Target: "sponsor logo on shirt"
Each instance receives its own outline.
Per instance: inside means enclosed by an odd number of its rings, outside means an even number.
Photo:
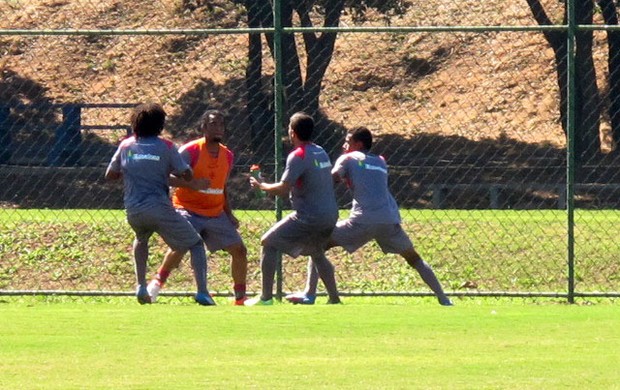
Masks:
[[[130,151],[128,153],[128,159],[139,160],[161,161],[160,160],[160,156],[151,154],[134,153]]]
[[[206,194],[219,195],[223,194],[224,190],[223,189],[219,189],[208,188],[208,189],[198,191]]]
[[[360,160],[359,162],[358,160],[358,165],[364,169],[369,170],[379,171],[386,174],[388,173],[386,168],[380,167],[382,166],[377,166],[366,163],[365,162]]]
[[[314,161],[314,165],[320,169],[331,168],[332,166],[330,161],[325,162],[321,162],[315,159]]]

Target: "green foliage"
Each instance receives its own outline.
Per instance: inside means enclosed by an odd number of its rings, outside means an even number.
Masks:
[[[354,21],[359,22],[367,21],[367,15],[370,10],[375,10],[384,15],[386,21],[395,16],[404,15],[412,3],[407,0],[344,0],[344,7],[352,14]],[[307,0],[303,2],[294,1],[295,6],[307,9],[312,9],[320,15],[325,15],[327,9],[332,8],[336,2],[332,0]],[[201,2],[194,0],[183,0],[183,4],[187,3],[190,6],[185,6],[186,9],[196,9],[195,4]],[[246,3],[246,0],[233,0],[233,2],[242,5]],[[288,0],[282,0],[283,3]]]
[[[365,0],[361,1],[357,0],[347,0],[345,4],[351,11],[355,21],[362,22],[366,20],[366,16],[369,9],[375,9],[385,16],[385,20],[389,21],[390,17],[403,15],[411,5],[409,0]]]
[[[566,262],[567,244],[565,212],[553,210],[514,211],[510,210],[402,210],[403,224],[423,258],[430,264],[448,292],[464,293],[481,291],[518,292],[566,292],[567,267]],[[134,282],[132,250],[133,234],[120,210],[4,210],[0,215],[0,246],[4,257],[0,265],[0,288],[12,290],[47,290],[132,291]],[[335,266],[340,289],[345,292],[376,293],[390,291],[425,294],[430,292],[417,273],[408,266],[400,256],[383,253],[376,243],[372,242],[350,255],[340,248],[331,249],[327,254]],[[578,291],[620,291],[617,256],[620,244],[608,228],[620,223],[620,215],[615,211],[579,211],[577,215],[575,265]],[[248,249],[249,268],[248,279],[250,291],[258,291],[260,287],[260,238],[276,220],[273,211],[239,211],[235,213],[241,221],[240,232]],[[230,255],[222,251],[209,255],[209,282],[213,290],[227,295],[231,292]],[[305,283],[307,258],[283,256],[284,291],[298,291]],[[174,272],[168,287],[171,291],[193,291],[193,278],[187,256],[181,268]],[[167,246],[155,235],[151,240],[150,273],[154,272],[162,260]]]

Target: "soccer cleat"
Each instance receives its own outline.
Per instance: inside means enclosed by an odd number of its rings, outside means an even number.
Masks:
[[[156,301],[158,296],[163,286],[161,282],[157,279],[152,279],[147,286],[148,295],[149,295],[151,299],[151,303],[157,302]]]
[[[443,300],[439,300],[440,305],[445,306],[454,306],[454,305],[450,299],[446,298]]]
[[[248,299],[244,301],[244,306],[269,306],[273,305],[273,299],[266,300],[262,300],[259,296],[254,298]]]
[[[139,285],[137,288],[136,293],[136,297],[138,301],[141,305],[146,304],[150,304],[151,302],[151,297],[150,297],[146,287],[145,286]]]
[[[289,302],[295,304],[311,305],[315,304],[316,296],[312,295],[306,295],[306,294],[302,292],[299,292],[291,294],[285,296],[285,299]]]
[[[249,298],[246,296],[241,297],[243,298],[236,299],[234,300],[233,305],[236,306],[244,306],[244,304]]]
[[[196,302],[200,305],[207,306],[212,306],[216,305],[215,301],[213,299],[210,295],[210,294],[202,292],[200,292],[196,294],[194,298]]]
[[[342,302],[339,298],[336,300],[328,299],[327,304],[342,304]]]

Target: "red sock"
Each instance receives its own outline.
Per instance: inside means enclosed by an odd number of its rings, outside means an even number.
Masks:
[[[161,284],[163,285],[167,280],[170,275],[170,271],[164,269],[160,267],[157,277]]]
[[[236,300],[243,298],[246,294],[246,284],[234,284],[233,289],[234,289],[235,299],[238,299]]]

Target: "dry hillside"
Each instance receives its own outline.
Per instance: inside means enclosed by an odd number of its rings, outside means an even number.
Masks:
[[[384,133],[404,133],[410,135],[428,132],[462,136],[473,139],[495,138],[499,135],[527,142],[548,142],[558,145],[564,143],[557,122],[556,86],[551,53],[539,33],[416,33],[406,35],[370,34],[342,34],[324,84],[322,105],[331,120],[345,124],[361,121]],[[244,34],[213,37],[167,35],[154,37],[102,36],[0,37],[0,68],[2,72],[3,95],[16,94],[23,100],[47,99],[54,102],[77,101],[87,103],[133,102],[148,99],[162,100],[174,115],[187,114],[183,98],[192,96],[204,85],[221,92],[203,91],[207,96],[193,96],[201,99],[234,96],[243,75],[247,38]],[[166,29],[245,26],[244,10],[221,0],[209,2],[213,6],[182,12],[179,0],[139,1],[17,0],[2,3],[0,27],[8,29]],[[392,26],[438,25],[533,25],[533,20],[524,1],[506,6],[502,2],[450,1],[431,2],[413,1],[410,14],[390,20]],[[371,14],[366,26],[384,25],[383,17]],[[39,96],[29,96],[29,83],[43,88]],[[354,23],[344,14],[343,26]]]
[[[340,33],[334,56],[324,80],[320,104],[327,117],[340,127],[367,125],[381,137],[377,148],[387,156],[392,165],[432,166],[491,159],[500,164],[510,159],[546,158],[556,163],[563,157],[564,138],[558,119],[558,92],[552,52],[539,32],[418,32],[406,34]],[[252,159],[249,147],[244,78],[248,38],[246,34],[210,35],[67,35],[37,36],[0,34],[0,100],[27,103],[132,103],[147,100],[162,101],[170,115],[168,130],[180,142],[194,135],[195,119],[207,105],[225,109],[230,116],[229,127],[234,134],[227,142],[239,155]],[[227,1],[138,0],[130,2],[115,0],[13,0],[0,2],[0,29],[73,29],[140,30],[247,27],[244,9]],[[524,0],[516,2],[464,0],[460,2],[411,0],[409,14],[390,18],[390,26],[507,26],[536,25]],[[126,124],[127,111],[116,109],[83,110],[84,125]],[[58,114],[30,113],[21,115],[32,131],[18,135],[14,141],[27,143],[38,129],[47,130],[57,125]],[[595,49],[600,81],[606,77],[604,35],[597,33]],[[86,134],[104,145],[114,145],[123,132],[100,131]],[[545,0],[551,19],[561,21],[561,4],[556,0]],[[419,181],[458,181],[463,178],[435,171],[435,177],[420,177]],[[370,12],[364,26],[386,26],[385,16]],[[509,171],[470,180],[498,181],[514,179]],[[271,76],[273,65],[264,44],[264,74]],[[355,25],[350,15],[343,14],[342,26]],[[29,162],[21,153],[15,160]],[[184,9],[182,3],[199,6]]]

